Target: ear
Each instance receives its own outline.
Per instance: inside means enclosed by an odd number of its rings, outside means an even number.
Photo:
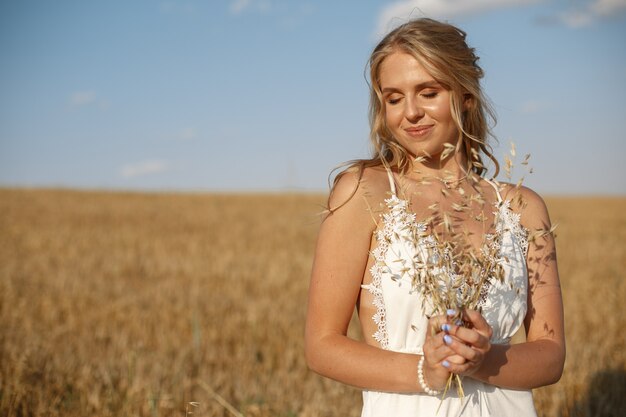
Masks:
[[[463,96],[463,111],[467,111],[473,108],[475,103],[474,98],[470,93],[465,93]]]

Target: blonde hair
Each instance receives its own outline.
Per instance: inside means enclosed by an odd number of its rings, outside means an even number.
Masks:
[[[344,173],[357,170],[360,179],[364,168],[383,165],[389,168],[395,168],[400,172],[406,172],[411,164],[411,158],[406,149],[397,142],[387,127],[385,121],[385,108],[380,85],[380,68],[383,61],[394,52],[403,52],[411,55],[423,65],[433,78],[450,92],[450,104],[452,117],[459,131],[457,150],[463,149],[468,169],[479,176],[486,175],[486,168],[483,163],[483,155],[495,164],[494,177],[499,173],[499,165],[487,140],[491,135],[489,120],[495,124],[495,115],[481,89],[480,80],[484,74],[478,63],[478,58],[466,42],[466,33],[455,26],[427,18],[420,18],[403,24],[386,35],[374,49],[369,60],[370,98],[369,118],[370,122],[370,138],[373,154],[372,158],[347,162],[348,168],[337,175],[333,183],[333,188]]]

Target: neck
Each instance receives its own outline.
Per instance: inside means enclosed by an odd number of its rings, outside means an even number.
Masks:
[[[413,160],[406,175],[417,179],[428,178],[436,178],[446,182],[456,182],[461,181],[466,178],[471,174],[467,163],[467,159],[463,150],[457,152],[453,152],[441,161],[438,155],[432,158],[422,157],[418,157]]]

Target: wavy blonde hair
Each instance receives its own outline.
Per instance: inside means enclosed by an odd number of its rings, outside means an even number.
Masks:
[[[360,178],[365,168],[382,165],[405,173],[411,165],[411,157],[405,148],[398,143],[387,127],[385,121],[385,108],[380,85],[380,66],[391,53],[402,52],[412,55],[430,74],[439,83],[450,92],[450,104],[452,117],[459,131],[457,151],[463,149],[468,169],[479,176],[485,176],[484,156],[490,159],[495,166],[494,178],[499,173],[499,165],[487,140],[492,135],[490,124],[495,124],[495,115],[481,89],[480,80],[484,74],[478,63],[479,58],[475,54],[475,50],[467,45],[465,32],[452,25],[427,18],[420,18],[406,23],[398,27],[385,36],[374,49],[368,62],[370,85],[370,105],[369,109],[370,137],[373,154],[371,158],[351,161],[346,164],[348,168],[338,174],[333,182],[333,188],[344,173],[357,171]]]

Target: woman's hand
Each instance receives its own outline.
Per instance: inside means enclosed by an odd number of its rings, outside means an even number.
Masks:
[[[449,317],[442,315],[430,317],[425,342],[423,346],[424,364],[423,368],[426,384],[432,389],[437,390],[441,390],[445,387],[450,375],[450,371],[442,364],[445,360],[452,364],[461,365],[465,363],[466,359],[458,354],[449,346],[445,343],[444,338],[447,334],[442,331],[442,326],[449,322]]]
[[[461,326],[451,323],[444,323],[440,328],[442,331],[437,337],[441,336],[443,342],[447,348],[451,350],[453,354],[443,359],[442,364],[448,371],[460,375],[469,376],[478,370],[481,366],[486,355],[491,348],[490,340],[493,333],[493,330],[478,311],[468,309],[463,312],[463,319],[471,324],[471,328]],[[459,361],[460,356],[463,360]]]

